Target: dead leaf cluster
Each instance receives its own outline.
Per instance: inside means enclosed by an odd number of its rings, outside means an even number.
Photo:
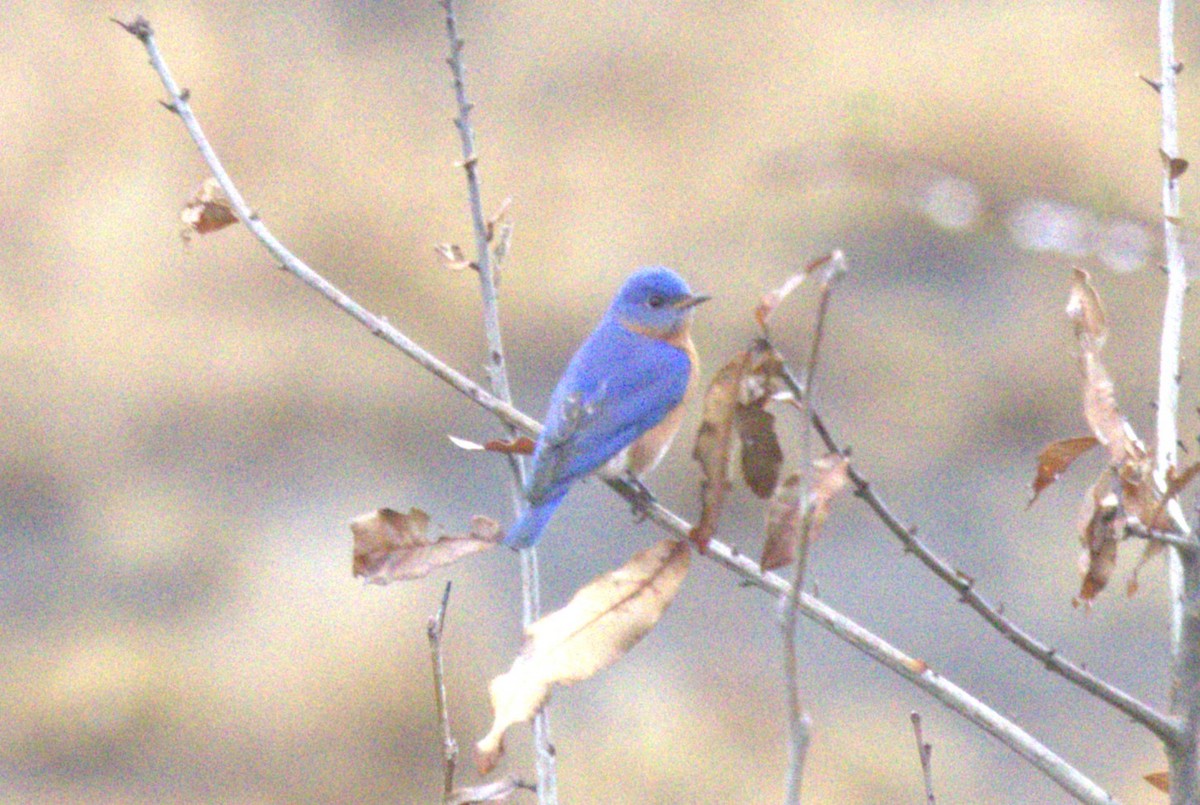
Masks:
[[[1153,457],[1118,407],[1114,384],[1100,357],[1109,333],[1104,308],[1087,272],[1076,268],[1066,310],[1080,348],[1080,371],[1083,382],[1083,413],[1091,434],[1058,440],[1047,445],[1039,454],[1030,505],[1080,457],[1098,445],[1106,448],[1108,462],[1086,494],[1077,524],[1082,550],[1080,558],[1081,587],[1074,603],[1089,605],[1107,585],[1116,566],[1119,544],[1133,523],[1151,532],[1176,533],[1178,529],[1168,513],[1166,506],[1200,470],[1200,465],[1193,465],[1178,473],[1171,467],[1165,490],[1154,479]],[[1130,596],[1137,590],[1137,571],[1164,547],[1161,541],[1149,539],[1126,588]]]

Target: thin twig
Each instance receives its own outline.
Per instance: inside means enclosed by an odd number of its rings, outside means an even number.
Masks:
[[[451,730],[444,674],[443,656],[441,650],[441,638],[444,632],[445,621],[452,584],[449,580],[445,586],[439,607],[435,615],[431,616],[427,625],[427,635],[431,650],[435,691],[435,698],[442,738],[444,773],[444,787],[443,798],[448,799],[454,790],[454,780],[458,751],[458,747]]]
[[[903,522],[880,496],[868,480],[851,464],[848,469],[848,475],[858,497],[863,500],[890,532],[899,539],[906,552],[913,554],[940,579],[954,589],[961,601],[983,618],[985,622],[1016,646],[1043,664],[1046,668],[1126,714],[1164,740],[1177,740],[1181,723],[1104,680],[1063,656],[1055,649],[1046,645],[1019,626],[976,590],[973,577],[957,569],[931,550],[917,535],[917,529]],[[810,414],[815,430],[829,451],[843,455],[849,454],[834,438],[817,411],[810,408]],[[794,397],[804,394],[803,386],[785,366],[783,377]]]
[[[791,754],[788,767],[785,804],[796,805],[800,804],[804,764],[810,740],[811,720],[803,705],[800,686],[797,638],[800,594],[803,589],[809,558],[814,510],[809,499],[809,491],[812,481],[811,474],[806,473],[806,481],[801,491],[804,509],[796,551],[792,582],[788,594],[782,601],[781,629],[783,642]],[[845,270],[844,254],[838,249],[833,255],[822,282],[812,341],[805,371],[806,393],[795,397],[802,408],[805,425],[802,467],[812,468],[814,460],[811,449],[811,418],[807,415],[813,392],[833,284]]]
[[[1160,0],[1159,21],[1161,130],[1163,232],[1167,282],[1160,347],[1155,476],[1157,482],[1164,488],[1167,472],[1176,462],[1181,337],[1184,299],[1188,284],[1180,237],[1180,179],[1188,165],[1179,155],[1177,76],[1183,66],[1175,58],[1175,0]],[[1172,548],[1167,552],[1172,630],[1170,713],[1182,723],[1182,732],[1166,744],[1172,805],[1200,803],[1200,756],[1197,745],[1200,734],[1200,560],[1195,553]],[[1177,527],[1186,534],[1188,528],[1177,499],[1169,501],[1168,510]]]
[[[923,736],[920,713],[913,711],[910,716],[918,751],[919,759],[922,771],[927,805],[936,805],[936,801],[933,784],[932,773],[932,744],[925,741]]]
[[[1103,789],[1016,725],[916,659],[909,656],[819,600],[801,592],[799,610],[812,621],[923,690],[954,711],[991,734],[1083,803],[1115,803]],[[433,356],[380,317],[371,314],[286,250],[249,210],[212,151],[157,50],[149,23],[140,17],[133,24],[120,23],[143,42],[162,81],[172,95],[174,106],[243,222],[284,268],[427,370],[500,419],[526,433],[536,436],[542,427],[536,420],[502,401]],[[756,562],[717,540],[710,541],[706,557],[750,584],[777,598],[786,594],[790,585],[776,574],[762,572]],[[679,539],[687,539],[692,525],[658,503],[645,504],[639,490],[620,478],[606,479],[606,483],[628,501],[642,501],[648,518]]]
[[[471,123],[472,106],[466,91],[465,68],[462,56],[465,44],[458,32],[454,0],[441,0],[450,50],[448,62],[452,75],[458,112],[455,123],[460,136],[463,168],[465,175],[476,250],[475,264],[479,277],[488,350],[487,370],[493,392],[506,403],[512,404],[512,397],[506,367],[498,300],[498,277],[494,269],[491,246],[492,230],[484,216],[474,129]],[[556,758],[551,743],[548,709],[544,706],[534,717],[533,726],[539,805],[555,805],[557,798]],[[527,627],[540,617],[540,583],[536,550],[532,548],[521,551],[522,623]],[[523,494],[526,478],[525,466],[521,456],[508,453],[507,458],[511,471],[510,493],[515,514],[519,516],[525,504]],[[517,434],[516,428],[508,425],[510,437]]]

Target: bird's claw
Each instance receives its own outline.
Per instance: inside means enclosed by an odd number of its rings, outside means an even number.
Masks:
[[[657,498],[639,478],[631,473],[627,473],[625,480],[633,490],[633,497],[630,502],[636,522],[640,523],[649,518],[653,506],[657,504]]]

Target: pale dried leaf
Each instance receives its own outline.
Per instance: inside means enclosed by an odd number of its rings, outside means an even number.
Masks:
[[[796,552],[803,521],[802,493],[803,489],[802,476],[798,473],[792,473],[780,484],[767,508],[766,519],[766,530],[767,534],[760,562],[761,569],[765,571],[788,565],[795,560]]]
[[[845,489],[849,482],[849,458],[835,453],[829,454],[814,462],[814,480],[809,493],[810,504],[813,510],[812,521],[808,537],[810,541],[816,538],[828,516],[833,499]]]
[[[1058,440],[1047,445],[1038,456],[1036,476],[1032,485],[1032,496],[1028,505],[1032,505],[1042,491],[1057,480],[1079,456],[1096,446],[1098,442],[1095,436],[1086,436]]]
[[[1083,357],[1084,391],[1084,414],[1089,426],[1100,443],[1107,447],[1112,463],[1121,463],[1137,450],[1131,428],[1127,424],[1116,403],[1114,385],[1100,361],[1098,355],[1092,352],[1084,352]]]
[[[831,252],[811,262],[798,272],[788,277],[779,287],[764,294],[754,312],[755,318],[761,328],[766,329],[769,319],[779,305],[793,292],[817,269],[833,260],[837,253]]]
[[[711,382],[704,399],[701,425],[697,433],[692,456],[700,462],[702,470],[701,493],[702,510],[700,518],[688,536],[703,552],[716,530],[728,485],[728,469],[734,413],[738,404],[742,380],[750,364],[752,356],[749,351],[741,351],[718,372]]]
[[[1092,283],[1090,274],[1082,269],[1075,269],[1073,282],[1065,312],[1075,325],[1076,336],[1084,346],[1085,351],[1100,351],[1107,336],[1107,326],[1104,308]]]
[[[476,763],[481,775],[492,771],[503,751],[503,736],[510,726],[531,719],[547,699],[554,684],[566,685],[586,679],[619,659],[654,627],[682,584],[690,563],[690,545],[685,541],[666,539],[634,555],[623,567],[598,577],[576,593],[567,605],[528,626],[524,645],[510,670],[492,680],[489,689],[495,719],[490,732],[476,744]]]
[[[501,536],[499,524],[490,518],[478,515],[471,518],[471,531],[464,535],[444,535],[435,541],[428,538],[429,516],[415,507],[406,514],[385,508],[356,518],[350,525],[354,536],[353,575],[371,583],[379,584],[421,578],[435,568],[452,563],[468,555],[494,547]]]

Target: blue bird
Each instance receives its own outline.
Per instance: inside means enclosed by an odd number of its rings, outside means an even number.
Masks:
[[[690,333],[692,309],[710,297],[692,293],[685,281],[666,267],[651,267],[638,270],[624,283],[595,330],[574,355],[554,391],[533,456],[532,470],[525,492],[530,506],[507,533],[504,544],[515,549],[533,547],[574,481],[604,466],[611,473],[623,473],[645,496],[650,497],[638,478],[658,464],[681,425],[685,400],[700,368]]]

